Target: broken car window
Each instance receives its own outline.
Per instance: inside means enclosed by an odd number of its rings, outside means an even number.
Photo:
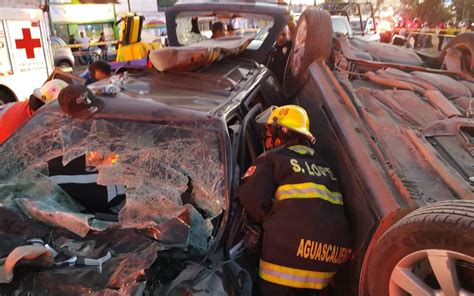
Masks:
[[[35,116],[1,147],[0,157],[2,161],[0,173],[0,192],[4,193],[0,198],[1,204],[21,211],[28,216],[49,225],[63,228],[84,237],[90,229],[102,230],[113,224],[122,228],[134,228],[146,230],[147,235],[157,240],[161,249],[173,247],[191,247],[194,252],[204,253],[212,243],[212,228],[211,219],[220,214],[225,206],[226,196],[224,185],[224,168],[218,135],[207,122],[155,123],[108,119],[74,120],[61,114],[43,112]],[[114,187],[116,194],[125,193],[125,205],[118,210],[118,221],[103,221],[97,218],[84,202],[90,195],[82,194],[81,199],[73,197],[57,178],[50,175],[47,162],[59,158],[64,168],[81,158],[88,173],[79,174],[95,180],[97,184],[105,188]],[[62,174],[63,179],[76,173]]]
[[[179,43],[185,45],[191,44],[207,40],[212,38],[212,24],[218,22],[222,22],[225,28],[225,33],[226,37],[234,37],[253,36],[254,42],[248,47],[253,50],[258,49],[267,35],[273,24],[273,20],[270,16],[247,14],[235,14],[231,12],[210,12],[188,12],[179,14],[176,19],[177,26],[176,30]]]

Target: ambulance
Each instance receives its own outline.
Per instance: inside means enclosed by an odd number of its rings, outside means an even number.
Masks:
[[[46,80],[51,73],[53,68],[53,64],[52,53],[48,37],[49,35],[48,25],[44,17],[44,13],[39,7],[40,3],[35,1],[28,0],[8,1],[2,3],[12,3],[10,7],[0,6],[0,105],[10,102],[26,100],[30,96],[34,89],[40,87]]]

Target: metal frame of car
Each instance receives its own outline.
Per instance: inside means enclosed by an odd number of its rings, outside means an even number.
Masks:
[[[265,3],[250,3],[246,2],[238,3],[196,3],[178,3],[166,11],[166,18],[168,37],[170,46],[181,46],[178,40],[176,29],[176,19],[181,12],[198,12],[203,11],[224,12],[228,11],[261,15],[270,16],[273,18],[273,26],[269,29],[268,34],[261,46],[256,50],[246,50],[239,56],[256,61],[260,63],[264,63],[268,53],[271,49],[280,32],[287,23],[289,19],[289,11],[287,7],[288,6]]]
[[[342,285],[343,292],[338,291],[338,295],[367,295],[363,288],[358,290],[357,287],[363,283],[363,278],[366,274],[364,263],[370,252],[371,245],[392,225],[406,214],[407,210],[401,211],[400,203],[407,207],[406,202],[396,193],[396,189],[388,182],[385,176],[379,173],[382,169],[376,159],[376,155],[361,134],[364,128],[362,122],[358,118],[357,112],[344,88],[340,85],[330,68],[324,63],[314,63],[309,66],[308,72],[309,80],[298,96],[298,103],[305,108],[312,114],[313,118],[318,117],[317,122],[311,122],[312,131],[321,138],[327,139],[332,138],[335,142],[327,143],[320,143],[320,149],[331,149],[331,153],[326,151],[326,159],[331,159],[327,153],[337,155],[337,159],[331,161],[336,168],[343,183],[343,190],[351,188],[350,194],[345,194],[345,204],[348,205],[349,218],[352,223],[355,256],[339,276],[347,285]],[[335,105],[334,102],[342,102]]]
[[[353,35],[359,35],[360,33],[363,37],[365,35],[366,27],[364,27],[361,11],[360,4],[358,3],[324,3],[318,6],[319,8],[328,11],[332,15],[342,15],[346,16],[350,24],[349,12],[348,11],[354,7],[356,7],[359,14],[361,29],[361,33],[355,31]],[[373,30],[376,32],[376,25],[373,8],[372,4],[367,2],[362,5],[370,5],[371,16],[374,26]]]

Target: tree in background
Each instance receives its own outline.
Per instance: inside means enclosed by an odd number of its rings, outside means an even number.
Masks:
[[[406,19],[413,20],[416,16],[416,18],[420,19],[421,23],[426,22],[430,23],[430,25],[435,25],[443,20],[450,19],[452,15],[448,8],[444,6],[442,0],[425,0],[421,3],[417,0],[402,0],[403,6],[403,15]],[[472,0],[454,0],[457,1],[474,1]]]
[[[453,0],[453,4],[450,7],[450,8],[456,16],[456,20],[459,21],[469,19],[472,21],[470,22],[474,21],[474,0]]]

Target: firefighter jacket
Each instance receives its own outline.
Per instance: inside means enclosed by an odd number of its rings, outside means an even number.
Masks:
[[[260,277],[266,281],[285,286],[318,290],[326,287],[329,281],[339,269],[351,256],[349,227],[344,213],[343,200],[337,178],[332,169],[307,146],[298,145],[289,147],[278,147],[259,156],[243,177],[238,193],[241,203],[253,220],[263,223],[264,232],[262,256],[260,260]]]

